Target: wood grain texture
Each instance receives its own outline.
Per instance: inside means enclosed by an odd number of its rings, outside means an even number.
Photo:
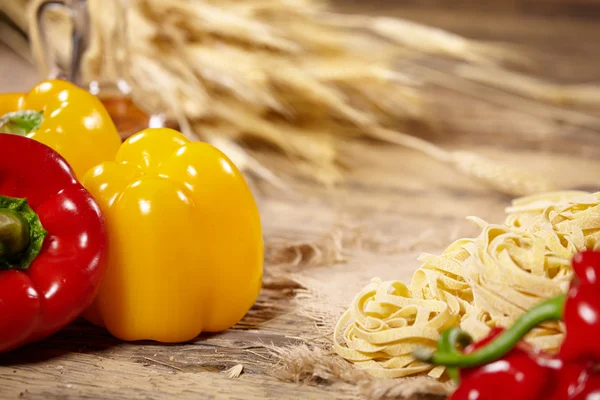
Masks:
[[[297,342],[296,336],[310,331],[312,322],[291,314],[291,291],[283,295],[273,286],[264,290],[255,307],[234,329],[220,334],[204,335],[189,343],[178,345],[161,345],[154,343],[122,343],[99,329],[80,321],[49,339],[0,356],[0,398],[5,399],[167,399],[182,398],[207,399],[358,399],[356,389],[346,385],[310,387],[279,382],[267,374],[276,362],[265,345],[284,346]],[[489,190],[422,155],[397,147],[378,143],[352,142],[341,147],[351,167],[345,184],[335,189],[326,188],[307,181],[295,180],[286,193],[260,182],[255,187],[267,240],[272,237],[299,238],[318,238],[344,217],[403,243],[409,242],[419,235],[430,233],[429,248],[413,248],[405,254],[379,253],[364,250],[351,256],[347,264],[311,271],[314,280],[325,279],[332,273],[391,274],[386,266],[396,264],[393,275],[380,278],[409,280],[418,264],[415,256],[420,250],[439,251],[457,237],[470,235],[476,231],[464,218],[471,214],[499,223],[508,199]],[[484,86],[477,97],[466,95],[452,88],[452,77],[444,76],[431,90],[435,95],[429,111],[445,115],[435,130],[418,132],[446,147],[473,151],[502,162],[547,175],[561,188],[600,189],[600,125],[595,125],[593,118],[583,123],[550,121],[532,113],[520,103],[497,104]],[[540,11],[513,13],[508,9],[498,15],[465,6],[453,11],[435,1],[437,9],[420,3],[401,7],[385,2],[356,4],[338,0],[337,5],[347,11],[400,16],[445,28],[470,37],[528,47],[538,63],[531,68],[541,75],[560,82],[600,81],[599,55],[600,24],[589,15],[576,19]],[[23,66],[23,62],[0,47],[0,91],[26,89],[35,79],[31,69]],[[294,175],[288,163],[276,157],[264,156],[261,161],[285,175]],[[228,379],[221,372],[238,363],[244,364],[244,372],[239,379]],[[351,300],[358,288],[335,287]],[[585,114],[594,117],[600,116],[599,110],[586,110]],[[570,2],[573,9],[593,2]],[[541,8],[540,2],[519,2]],[[512,11],[523,8],[514,1]]]

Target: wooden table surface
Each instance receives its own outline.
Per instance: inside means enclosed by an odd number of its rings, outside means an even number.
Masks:
[[[265,373],[273,367],[269,353],[262,345],[267,342],[279,347],[294,342],[293,334],[311,323],[300,318],[283,318],[282,313],[291,297],[280,299],[281,307],[272,308],[268,300],[277,287],[267,287],[247,317],[234,328],[221,334],[203,335],[191,343],[170,346],[147,342],[131,344],[118,341],[101,330],[80,322],[43,342],[0,356],[0,398],[48,399],[55,398],[168,399],[178,398],[211,399],[357,399],[356,391],[352,387],[302,386],[281,382]],[[473,233],[473,229],[463,218],[474,215],[500,223],[508,199],[421,155],[398,147],[373,143],[353,143],[343,147],[353,165],[343,186],[331,190],[303,180],[292,183],[293,195],[260,183],[255,186],[266,237],[318,237],[329,230],[339,214],[403,242],[427,231],[439,241],[426,251],[438,252],[453,238]],[[551,121],[523,110],[516,104],[499,105],[486,98],[486,90],[482,88],[482,99],[460,93],[448,88],[438,88],[439,94],[431,106],[432,112],[445,111],[446,119],[430,137],[447,148],[474,151],[503,162],[546,175],[561,188],[600,189],[600,126],[592,122],[583,124]],[[413,6],[386,8],[385,1],[361,6],[365,12],[397,15],[445,28],[471,37],[527,46],[537,58],[540,75],[559,82],[600,82],[600,23],[589,15],[568,17],[538,13],[491,12],[464,7],[458,10]],[[366,251],[350,259],[340,274],[366,268],[385,279],[409,280],[418,263],[388,254],[382,255]],[[0,50],[0,91],[24,90],[37,80],[33,69],[2,46]],[[239,379],[230,379],[220,372],[239,362],[245,365],[244,373]],[[392,273],[377,266],[401,260]],[[284,172],[290,172],[285,163],[273,161],[270,165]],[[600,110],[591,109],[584,113],[600,119]],[[347,288],[351,299],[355,288]]]

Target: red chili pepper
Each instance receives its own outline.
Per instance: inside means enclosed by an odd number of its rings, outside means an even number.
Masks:
[[[485,365],[460,370],[461,384],[448,400],[494,400],[499,399],[522,400],[535,400],[546,387],[552,375],[550,370],[537,362],[531,347],[522,341],[502,358]],[[502,333],[503,329],[496,328],[492,330],[488,336],[480,341],[465,348],[465,354],[469,354],[476,350],[485,346]]]
[[[552,369],[552,376],[551,383],[543,395],[536,398],[542,400],[595,400],[600,399],[600,373],[594,369],[593,363],[562,363],[558,360],[556,360],[561,367]]]
[[[566,362],[589,361],[600,363],[600,252],[584,251],[575,255],[572,262],[575,278],[571,283],[565,304],[564,317],[566,332],[565,338],[560,350],[560,358]]]
[[[510,352],[500,359],[478,367],[460,369],[461,384],[448,400],[499,400],[503,399],[520,400],[594,400],[600,399],[600,375],[592,362],[576,363],[567,363],[546,353],[534,350],[532,346],[524,342],[519,342]],[[465,348],[464,353],[468,354],[491,343],[504,330],[500,329],[493,329],[488,336],[479,342]]]
[[[75,178],[72,169],[57,152],[35,140],[15,135],[0,134],[0,353],[46,337],[58,331],[78,317],[91,303],[96,293],[106,262],[105,256],[106,238],[103,219],[98,206],[86,189]]]
[[[469,335],[457,328],[453,328],[443,333],[438,344],[438,352],[417,351],[414,356],[420,360],[448,366],[449,375],[456,377],[456,368],[460,367],[461,383],[451,400],[494,400],[498,399],[561,400],[600,400],[600,300],[600,252],[584,251],[573,258],[574,277],[567,297],[562,295],[546,301],[527,311],[507,330],[493,330],[489,336],[475,345],[463,346],[471,341]],[[543,321],[564,319],[567,333],[558,355],[552,358],[548,353],[538,352],[521,340],[526,333]],[[461,353],[457,347],[461,343],[466,351]]]

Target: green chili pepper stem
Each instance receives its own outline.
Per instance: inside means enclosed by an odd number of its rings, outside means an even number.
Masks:
[[[458,328],[451,328],[446,330],[442,333],[438,341],[437,354],[453,354],[459,357],[463,355],[457,346],[460,345],[460,350],[469,345],[473,342],[472,336]],[[435,353],[432,350],[424,348],[418,348],[413,351],[413,356],[417,359],[424,361],[431,360]],[[446,370],[448,375],[454,382],[458,384],[460,380],[458,368],[449,365]]]
[[[510,328],[503,332],[491,342],[485,346],[469,354],[460,353],[456,349],[456,342],[463,340],[461,336],[467,334],[457,328],[450,329],[446,336],[442,335],[441,340],[449,341],[434,353],[421,351],[415,351],[414,356],[419,360],[433,364],[465,368],[479,366],[497,360],[506,354],[533,328],[543,322],[553,320],[560,320],[562,317],[565,299],[565,295],[559,295],[532,308],[520,316]]]
[[[20,110],[22,111],[9,112],[0,117],[0,132],[21,135],[25,135],[39,128],[39,127],[43,121],[43,112],[32,110]]]
[[[460,329],[456,328],[451,328],[443,332],[438,343],[438,351],[441,353],[451,353],[461,357],[462,354],[456,345],[459,344],[461,350],[470,345],[473,341],[472,337],[468,334]],[[448,375],[456,384],[460,383],[459,369],[455,367],[449,366],[446,370]]]

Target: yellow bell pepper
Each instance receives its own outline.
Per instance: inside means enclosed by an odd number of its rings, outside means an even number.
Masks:
[[[189,141],[179,132],[164,127],[142,130],[124,142],[116,156],[116,161],[103,163],[89,171],[82,181],[97,201],[106,219],[109,238],[109,265],[95,302],[85,315],[90,321],[106,327],[111,334],[123,340],[154,340],[162,342],[179,342],[191,340],[203,331],[222,331],[236,324],[253,305],[261,289],[263,264],[263,244],[259,212],[249,187],[238,169],[224,154],[209,144]]]
[[[24,135],[47,145],[62,155],[74,170],[78,178],[82,178],[87,170],[104,161],[113,160],[122,141],[107,111],[97,97],[67,81],[59,80],[48,80],[38,84],[27,93],[10,93],[0,94],[0,132]]]

